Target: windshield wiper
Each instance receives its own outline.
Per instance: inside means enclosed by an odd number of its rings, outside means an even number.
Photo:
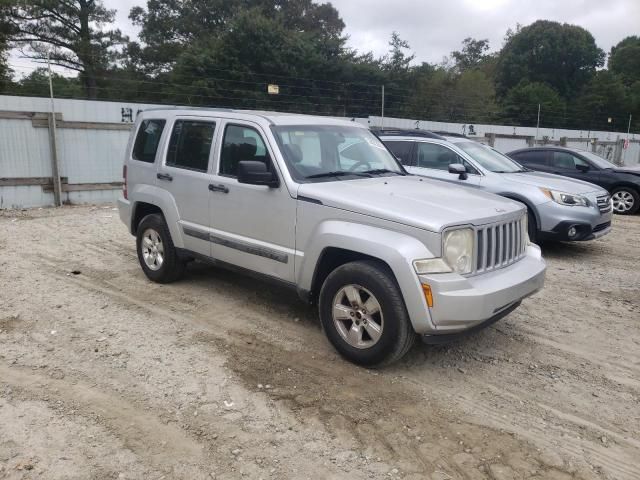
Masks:
[[[363,173],[375,175],[376,174],[391,173],[399,175],[406,175],[405,173],[382,168],[383,169],[376,169],[368,170],[361,173]]]
[[[337,171],[329,171],[331,172],[326,172],[315,174],[309,175],[304,178],[309,179],[329,177],[335,177],[348,176],[352,175],[369,177],[369,175],[363,175],[363,172],[359,172]]]

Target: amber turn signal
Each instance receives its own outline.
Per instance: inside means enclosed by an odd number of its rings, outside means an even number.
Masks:
[[[428,307],[433,307],[433,297],[432,293],[431,288],[428,284],[422,284],[422,287],[423,291]]]

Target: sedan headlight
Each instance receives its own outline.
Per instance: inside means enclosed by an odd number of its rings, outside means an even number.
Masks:
[[[562,205],[571,206],[589,206],[589,202],[588,199],[582,196],[565,192],[557,191],[549,189],[543,188],[539,189],[548,197],[557,203]]]

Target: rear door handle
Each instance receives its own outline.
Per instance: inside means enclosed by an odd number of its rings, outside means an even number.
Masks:
[[[173,178],[170,174],[158,173],[157,174],[157,178],[161,180],[172,181],[173,179]]]
[[[211,191],[216,192],[229,193],[229,188],[226,186],[222,184],[215,185],[211,184],[209,184],[208,189]]]

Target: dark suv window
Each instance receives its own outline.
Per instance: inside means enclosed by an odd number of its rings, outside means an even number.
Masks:
[[[132,157],[133,159],[149,163],[154,163],[156,154],[160,140],[165,124],[165,120],[144,120],[141,124],[136,137],[132,153]]]
[[[220,169],[220,174],[233,177],[237,176],[238,163],[241,161],[259,161],[265,163],[269,169],[271,164],[269,153],[265,144],[260,135],[254,128],[245,126],[235,125],[228,125],[225,130],[221,154]]]
[[[401,163],[405,165],[409,165],[411,161],[411,152],[413,144],[412,142],[394,141],[385,141],[384,143],[395,156],[400,159]]]
[[[547,164],[546,160],[547,152],[543,151],[532,151],[528,152],[520,152],[511,156],[519,163],[524,166],[531,165],[539,165],[544,166]]]
[[[167,154],[166,165],[169,166],[205,172],[207,171],[209,158],[216,123],[210,122],[178,120],[174,126],[169,145],[169,149]]]

